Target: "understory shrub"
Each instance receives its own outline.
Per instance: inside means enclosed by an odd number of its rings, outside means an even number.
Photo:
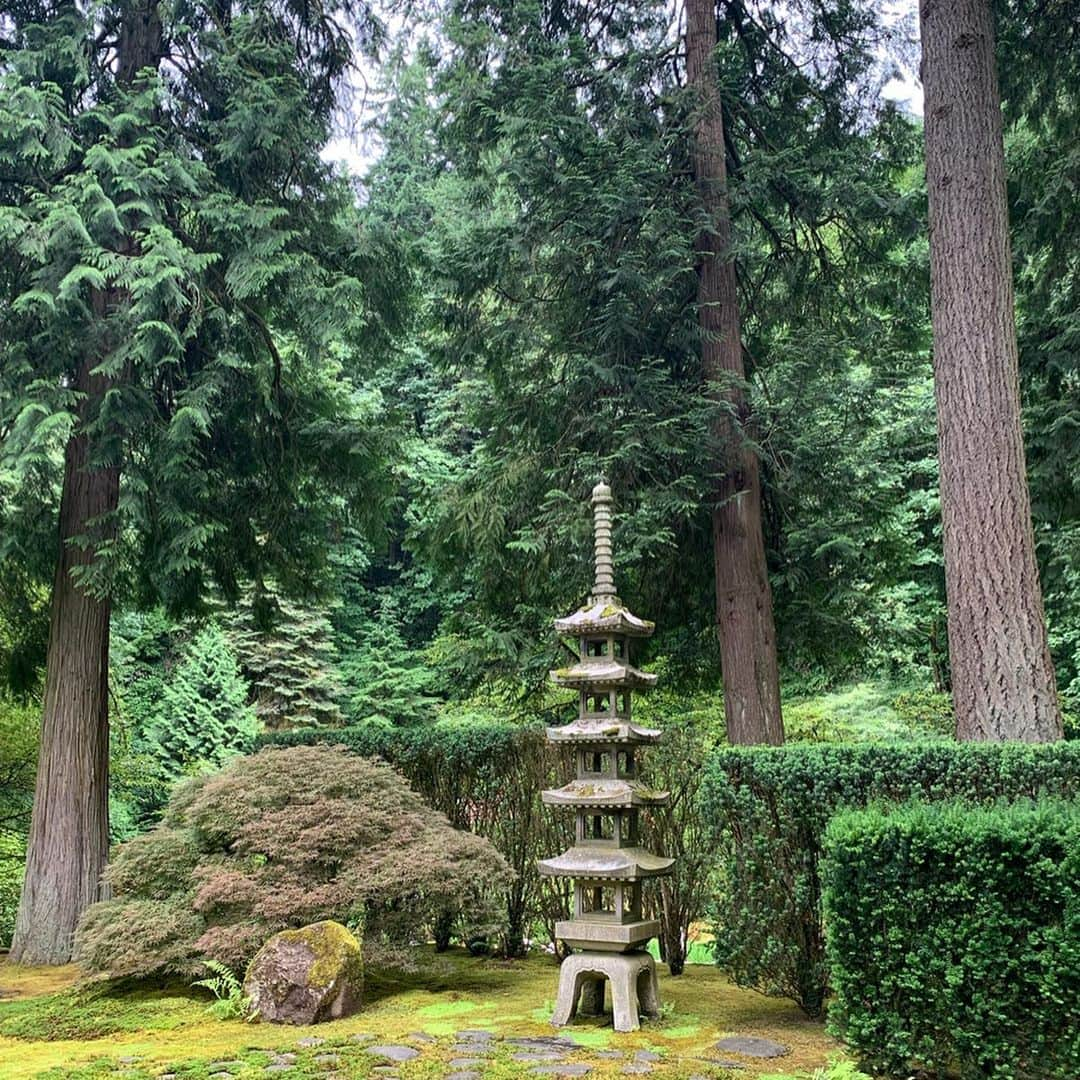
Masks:
[[[831,1024],[873,1074],[907,1078],[912,1072],[977,1077],[1074,1080],[1080,1069],[1080,807],[1054,802],[976,809],[955,803],[843,812],[832,819],[824,837],[822,880],[833,1001],[829,1011]]]
[[[0,693],[0,948],[9,945],[15,922],[23,874],[26,839],[29,830],[37,762],[39,710],[36,704],[16,701]]]
[[[448,910],[483,931],[494,917],[491,901],[512,876],[505,862],[486,840],[454,829],[388,766],[333,747],[268,748],[250,757],[234,758],[221,772],[185,781],[173,793],[160,826],[117,847],[105,876],[116,898],[93,905],[84,915],[76,936],[76,959],[86,970],[112,977],[199,973],[203,957],[240,969],[272,933],[326,919],[364,925],[365,945],[391,959],[416,938],[424,938],[436,916]]]
[[[539,790],[564,782],[570,774],[569,757],[564,761],[545,744],[543,726],[522,726],[469,714],[418,726],[358,725],[332,731],[298,730],[267,733],[260,739],[265,745],[294,746],[328,743],[344,746],[355,754],[385,759],[403,774],[411,786],[457,828],[467,830],[490,841],[503,856],[515,875],[505,883],[502,895],[502,951],[507,955],[520,955],[532,921],[539,921],[553,931],[555,921],[566,916],[566,901],[555,883],[539,878],[535,860],[562,850],[572,842],[572,819],[552,812],[541,805]],[[436,943],[447,945],[453,924],[444,920],[436,929]]]
[[[794,999],[810,1016],[820,1014],[827,992],[819,865],[822,838],[829,819],[840,809],[864,807],[871,802],[939,801],[957,798],[979,803],[1044,795],[1072,797],[1080,790],[1080,746],[1071,742],[1048,745],[923,743],[827,745],[717,749],[706,761],[700,805],[719,864],[713,915],[717,961],[742,985]]]

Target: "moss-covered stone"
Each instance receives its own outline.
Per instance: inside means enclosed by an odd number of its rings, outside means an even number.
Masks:
[[[299,929],[283,931],[268,940],[249,966],[244,985],[255,1012],[262,1019],[277,1023],[308,1024],[343,1017],[360,1006],[363,986],[363,968],[360,942],[345,926],[333,921],[322,921]]]

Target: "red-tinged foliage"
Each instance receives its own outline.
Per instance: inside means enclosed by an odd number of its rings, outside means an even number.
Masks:
[[[206,956],[239,969],[272,933],[329,918],[363,928],[369,950],[389,955],[427,934],[433,919],[450,909],[473,931],[491,929],[493,903],[513,874],[488,840],[452,828],[445,817],[432,809],[385,763],[359,757],[339,747],[314,746],[264,750],[256,755],[235,759],[219,773],[188,781],[175,790],[161,826],[119,847],[105,875],[116,899],[93,906],[82,919],[76,941],[76,957],[86,970],[115,977],[170,972],[191,974]]]

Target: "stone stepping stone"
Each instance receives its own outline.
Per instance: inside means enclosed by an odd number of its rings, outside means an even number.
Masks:
[[[461,1070],[449,1074],[446,1080],[479,1080],[481,1073],[473,1070]]]
[[[437,1041],[436,1037],[424,1032],[411,1032],[408,1037],[411,1039],[424,1043],[433,1043]]]
[[[375,1037],[369,1033],[354,1033],[349,1038],[351,1042],[364,1042],[372,1040]]]
[[[217,1071],[210,1074],[210,1080],[232,1080],[234,1074],[227,1071]]]
[[[495,1037],[493,1033],[489,1031],[480,1029],[467,1029],[455,1032],[455,1038],[460,1041],[487,1042],[493,1041]]]
[[[595,1052],[595,1056],[601,1059],[612,1060],[622,1059],[624,1055],[623,1051],[613,1050],[599,1050]]]
[[[558,1062],[564,1060],[567,1055],[564,1051],[556,1050],[535,1050],[527,1052],[512,1054],[512,1060],[518,1062],[531,1063]]]
[[[340,1055],[333,1053],[325,1053],[314,1056],[313,1062],[320,1065],[335,1065],[339,1063],[340,1059]]]
[[[626,1063],[620,1071],[624,1074],[645,1074],[652,1073],[654,1069],[653,1065],[642,1061]]]
[[[569,1038],[558,1036],[533,1036],[531,1037],[514,1037],[506,1040],[508,1044],[520,1047],[534,1047],[546,1049],[576,1049],[578,1045]]]
[[[311,1048],[319,1046],[325,1043],[325,1038],[312,1036],[299,1039],[296,1043],[297,1046],[305,1048]]]
[[[578,1077],[586,1075],[590,1070],[590,1066],[583,1063],[567,1063],[554,1065],[537,1065],[530,1070],[533,1074],[569,1077]]]
[[[245,1067],[245,1061],[235,1060],[223,1060],[210,1063],[207,1068],[217,1071],[231,1072]]]
[[[488,1061],[483,1058],[475,1057],[454,1057],[449,1061],[449,1065],[455,1068],[464,1069],[469,1069],[478,1066],[488,1066]]]
[[[291,1064],[295,1063],[297,1059],[297,1055],[291,1052],[275,1053],[272,1060],[273,1064]]]
[[[477,1042],[453,1043],[450,1049],[454,1054],[468,1056],[491,1056],[495,1054],[495,1048],[491,1043]]]
[[[419,1056],[420,1051],[412,1047],[393,1044],[368,1046],[364,1048],[366,1053],[399,1063],[409,1061]]]
[[[661,1060],[662,1055],[657,1052],[645,1049],[642,1049],[635,1052],[634,1059],[639,1062],[657,1062]]]
[[[749,1057],[766,1059],[784,1056],[790,1052],[790,1048],[783,1044],[770,1039],[751,1036],[732,1036],[720,1040],[715,1044],[715,1048],[724,1052],[739,1054]]]

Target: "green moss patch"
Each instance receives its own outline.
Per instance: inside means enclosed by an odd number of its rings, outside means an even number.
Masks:
[[[52,992],[21,1001],[0,1001],[0,1075],[5,1080],[151,1080],[167,1070],[182,1080],[209,1080],[220,1061],[241,1062],[228,1069],[237,1080],[266,1078],[265,1067],[280,1053],[294,1054],[289,1080],[322,1080],[329,1069],[318,1057],[340,1052],[342,1080],[375,1080],[377,1062],[352,1037],[365,1032],[378,1042],[417,1045],[422,1055],[400,1067],[400,1080],[439,1080],[450,1072],[457,1030],[482,1028],[503,1037],[548,1035],[559,970],[549,956],[510,962],[472,957],[458,949],[441,955],[427,949],[416,955],[417,971],[404,972],[379,969],[369,972],[371,993],[364,1008],[347,1018],[307,1028],[211,1019],[205,1013],[208,996],[185,993],[179,988],[130,985],[121,990]],[[659,975],[666,1018],[627,1035],[613,1032],[609,1021],[592,1018],[559,1031],[579,1044],[576,1055],[591,1066],[590,1080],[624,1080],[620,1070],[633,1052],[648,1049],[662,1054],[652,1080],[685,1080],[696,1074],[751,1080],[782,1069],[787,1080],[808,1080],[841,1050],[819,1024],[807,1021],[794,1005],[733,987],[715,967],[695,967],[679,978]],[[781,1062],[751,1062],[736,1075],[706,1065],[717,1039],[728,1032],[773,1037],[793,1049]],[[513,1059],[514,1045],[502,1042],[484,1080],[528,1080],[529,1066]],[[296,1042],[311,1035],[326,1040],[319,1047],[302,1048]],[[439,1042],[421,1044],[413,1035],[421,1029]],[[625,1051],[626,1058],[601,1058],[600,1050]],[[857,1080],[839,1072],[834,1080]]]
[[[206,1001],[190,993],[172,990],[144,991],[137,996],[130,993],[115,994],[102,990],[76,989],[34,998],[28,998],[4,1004],[0,1012],[0,1035],[23,1040],[92,1040],[119,1033],[179,1028],[202,1016]]]
[[[484,1005],[468,1000],[460,1000],[434,1004],[422,1008],[417,1011],[418,1015],[428,1018],[439,1018],[464,1015],[486,1007],[491,1008],[490,1004]]]

